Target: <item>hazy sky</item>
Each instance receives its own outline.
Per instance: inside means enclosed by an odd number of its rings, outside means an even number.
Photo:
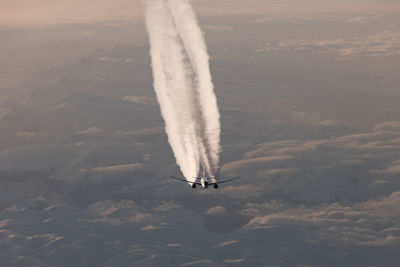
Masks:
[[[79,22],[113,20],[134,20],[142,18],[143,1],[139,0],[89,0],[85,1],[71,0],[59,0],[55,1],[49,0],[2,0],[0,3],[0,23],[13,25],[18,24],[29,24],[63,22]],[[353,0],[349,1],[337,0],[322,1],[310,0],[295,1],[291,0],[281,1],[265,0],[251,0],[247,1],[231,0],[195,0],[193,2],[197,11],[202,15],[253,14],[264,14],[275,15],[292,11],[304,10],[309,12],[336,9],[340,9],[344,11],[351,9],[358,11],[365,9],[371,9],[400,8],[400,3],[396,0]]]

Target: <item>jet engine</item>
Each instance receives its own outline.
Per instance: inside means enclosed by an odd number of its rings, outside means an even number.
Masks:
[[[196,184],[194,183],[190,186],[194,189],[196,188]]]
[[[218,189],[218,184],[215,184],[213,185],[214,189]]]

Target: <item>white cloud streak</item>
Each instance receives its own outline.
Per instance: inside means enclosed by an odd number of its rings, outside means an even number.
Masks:
[[[219,154],[220,130],[219,113],[211,79],[209,67],[209,58],[203,37],[194,13],[188,1],[182,0],[148,0],[146,7],[146,23],[151,46],[151,53],[154,81],[154,86],[164,120],[169,142],[182,172],[188,181],[193,181],[199,171],[200,162],[210,176],[218,176],[219,168]]]

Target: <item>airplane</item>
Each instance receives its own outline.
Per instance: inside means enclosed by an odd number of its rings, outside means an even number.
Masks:
[[[174,176],[170,176],[171,178],[191,184],[191,187],[194,189],[199,185],[206,189],[210,186],[212,186],[215,188],[213,189],[218,189],[219,185],[217,184],[223,183],[234,180],[238,179],[241,177],[237,177],[221,181],[217,182],[216,183],[215,179],[211,177],[206,177],[205,172],[203,169],[203,176],[201,177],[193,177],[196,178],[195,182],[190,182],[185,179],[178,178]],[[211,179],[215,181],[215,182],[212,182],[208,179]],[[199,180],[200,180],[200,182],[196,182]]]

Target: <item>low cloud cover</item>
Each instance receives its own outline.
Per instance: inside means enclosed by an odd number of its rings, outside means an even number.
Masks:
[[[210,63],[221,115],[222,130],[221,179],[237,176],[242,178],[219,186],[219,190],[193,190],[187,184],[168,178],[172,175],[182,177],[167,141],[163,123],[152,86],[149,51],[142,23],[129,20],[43,25],[39,27],[1,27],[2,71],[0,75],[0,266],[6,266],[338,266],[397,266],[400,259],[400,181],[400,133],[398,28],[400,21],[387,7],[399,5],[388,1],[386,6],[370,1],[366,7],[339,12],[335,8],[341,1],[326,6],[323,13],[304,7],[273,13],[292,2],[271,3],[270,13],[262,14],[247,4],[243,10],[231,7],[231,2],[194,1],[210,52]],[[374,5],[380,5],[379,13],[363,11]],[[230,5],[224,16],[215,14]],[[10,9],[22,4],[11,3],[5,6]],[[361,5],[361,1],[353,1],[351,6]]]

